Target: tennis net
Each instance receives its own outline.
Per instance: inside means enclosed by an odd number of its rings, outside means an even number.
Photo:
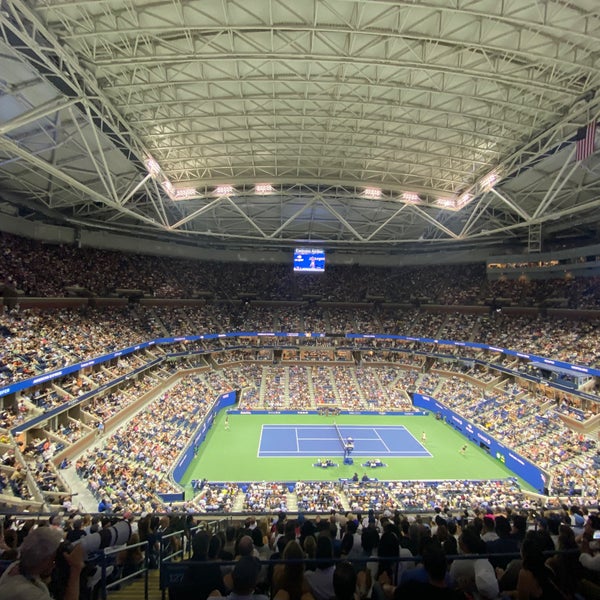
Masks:
[[[347,444],[345,439],[343,437],[339,428],[335,422],[334,421],[334,426],[337,432],[341,445],[342,445],[342,449],[345,454]]]

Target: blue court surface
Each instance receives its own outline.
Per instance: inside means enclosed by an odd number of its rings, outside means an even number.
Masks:
[[[337,428],[332,425],[263,425],[259,444],[258,457],[303,457],[326,456],[344,456],[344,448],[340,436],[344,439],[353,438],[354,444],[353,456],[420,457],[431,457],[431,455],[421,443],[403,426],[382,425],[374,426],[347,426],[341,425]]]

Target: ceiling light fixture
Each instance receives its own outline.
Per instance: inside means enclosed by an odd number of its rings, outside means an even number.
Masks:
[[[411,192],[404,192],[402,195],[402,200],[405,202],[415,204],[422,202],[420,197],[417,193]]]
[[[233,186],[231,185],[219,185],[221,186],[217,186],[214,190],[214,194],[217,196],[229,196],[233,194],[235,190]]]
[[[256,195],[265,195],[273,193],[275,191],[274,187],[270,184],[265,183],[261,183],[259,184],[255,184],[254,190]]]
[[[484,191],[488,191],[492,189],[499,180],[499,175],[497,171],[492,171],[480,179],[479,183],[479,187]]]
[[[382,196],[382,191],[380,188],[372,187],[368,187],[364,189],[363,194],[366,198],[373,199],[380,199]]]
[[[159,165],[153,158],[149,157],[145,162],[145,165],[148,172],[152,177],[154,177],[158,176],[161,170]]]

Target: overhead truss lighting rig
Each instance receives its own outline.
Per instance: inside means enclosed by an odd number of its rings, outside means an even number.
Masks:
[[[382,188],[371,186],[364,187],[359,195],[366,199],[377,200],[390,200],[413,205],[427,205],[436,206],[444,210],[459,211],[473,201],[477,194],[489,191],[498,184],[501,179],[500,170],[493,170],[482,177],[467,190],[457,196],[434,197],[429,193],[418,193],[413,191],[395,192],[385,192]],[[216,185],[210,190],[206,190],[204,193],[193,187],[175,187],[164,173],[156,160],[149,156],[145,162],[146,168],[151,177],[158,181],[166,194],[172,201],[182,201],[203,197],[207,194],[219,197],[229,197],[236,194],[236,189],[233,184],[224,184]],[[254,194],[258,196],[272,195],[278,191],[271,183],[256,183],[253,189]]]

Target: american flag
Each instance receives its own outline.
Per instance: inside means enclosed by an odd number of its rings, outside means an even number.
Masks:
[[[576,152],[576,161],[583,161],[594,152],[594,146],[596,130],[596,120],[590,122],[587,126],[580,128],[577,133],[576,141],[577,145]]]

